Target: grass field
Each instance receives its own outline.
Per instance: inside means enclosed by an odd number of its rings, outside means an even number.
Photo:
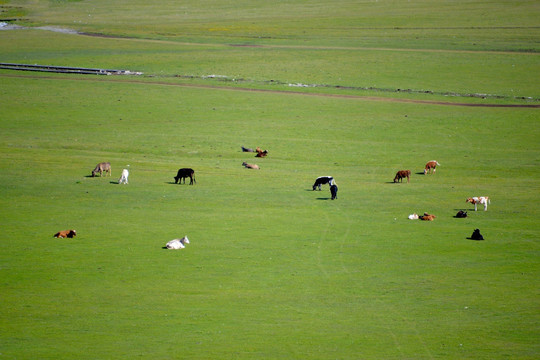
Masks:
[[[143,2],[97,1],[12,1],[3,5],[26,19],[25,26],[57,26],[127,38],[90,37],[39,30],[0,31],[0,62],[11,62],[129,69],[146,73],[140,77],[90,76],[0,71],[0,216],[3,234],[0,244],[0,359],[259,359],[535,359],[539,357],[539,278],[540,154],[538,116],[538,106],[538,29],[533,21],[539,10],[536,2],[418,1],[400,7],[398,2],[341,2],[335,7],[319,1],[235,2],[210,1],[205,8],[187,0],[180,9],[173,0],[150,6]],[[338,199],[332,202],[327,186],[320,192],[310,190],[315,177],[332,174],[339,185]],[[197,185],[175,185],[173,177],[179,167],[194,167]],[[493,198],[488,211],[474,211],[464,198],[483,194]],[[113,177],[90,178],[90,171],[100,161],[111,161]],[[192,243],[180,251],[163,250],[166,241],[187,235]],[[240,151],[240,146],[268,148],[269,156],[261,160]],[[411,169],[411,183],[391,183],[397,169]],[[413,212],[438,215],[434,222],[409,221],[406,217]],[[54,239],[53,233],[73,227],[79,233],[75,239]],[[484,32],[481,51],[473,51],[471,29]],[[425,163],[436,158],[441,165],[434,175],[421,175]],[[116,185],[121,170],[130,164],[130,185]],[[486,239],[482,243],[466,239],[478,227]],[[289,87],[288,83],[327,84],[334,87]],[[248,27],[271,32],[272,36],[250,36]],[[242,160],[260,164],[259,172],[242,168]],[[460,208],[470,211],[466,220],[453,217]],[[432,90],[428,93],[394,91],[398,89]],[[433,36],[415,39],[428,28]],[[247,43],[261,47],[234,46],[230,43]],[[497,95],[472,98],[468,93]],[[227,78],[204,78],[213,73]]]

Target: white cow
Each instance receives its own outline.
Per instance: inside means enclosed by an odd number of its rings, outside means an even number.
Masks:
[[[475,208],[475,211],[477,211],[477,204],[479,203],[483,205],[484,205],[484,211],[487,211],[488,203],[490,204],[490,198],[486,196],[479,196],[481,197],[477,197],[467,198],[466,202],[474,204]]]
[[[121,177],[118,182],[120,184],[128,184],[128,180],[129,172],[127,169],[123,169],[121,176]]]
[[[166,248],[169,249],[181,249],[185,248],[185,244],[189,244],[189,240],[186,235],[181,239],[174,239],[170,241],[166,244]]]

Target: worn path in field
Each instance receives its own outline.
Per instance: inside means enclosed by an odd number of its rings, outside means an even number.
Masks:
[[[212,85],[171,83],[160,81],[146,81],[133,79],[116,81],[116,77],[108,77],[101,76],[98,78],[66,78],[49,76],[31,75],[0,74],[0,77],[36,79],[64,81],[110,82],[115,82],[139,84],[151,85],[170,86],[228,91],[254,92],[301,96],[336,98],[353,99],[369,101],[405,103],[432,105],[494,108],[540,108],[540,104],[491,104],[475,103],[449,102],[433,100],[407,99],[369,96],[354,95],[342,94],[312,93],[294,91],[261,89],[240,87],[231,87]]]
[[[365,47],[343,46],[303,45],[267,44],[230,43],[207,43],[185,42],[181,42],[170,40],[143,38],[124,37],[97,33],[89,33],[79,32],[78,35],[85,36],[106,38],[118,40],[159,43],[175,45],[192,46],[225,47],[241,47],[264,48],[289,49],[318,50],[346,50],[369,51],[385,51],[408,52],[423,52],[446,53],[467,53],[476,54],[481,53],[502,54],[539,55],[537,52],[529,51],[513,51],[491,50],[473,50],[451,49],[408,48]]]
[[[498,51],[478,50],[426,49],[401,49],[397,48],[359,47],[289,45],[270,45],[222,43],[190,43],[167,40],[126,37],[96,33],[86,33],[73,30],[50,27],[38,28],[44,30],[65,32],[81,36],[87,36],[107,38],[116,40],[161,43],[165,43],[188,46],[209,46],[222,47],[226,46],[241,47],[282,48],[290,48],[322,50],[347,50],[368,51],[372,50],[379,51],[426,52],[453,53],[495,53],[538,55],[538,53],[532,52],[518,52]],[[329,97],[356,99],[370,101],[398,102],[405,103],[424,104],[450,106],[485,107],[516,108],[540,108],[540,104],[500,104],[470,103],[430,100],[408,99],[398,98],[370,96],[338,94],[316,93],[310,93],[297,91],[275,90],[261,89],[245,87],[233,87],[213,85],[193,84],[175,84],[157,81],[146,82],[148,81],[127,80],[127,82],[137,83],[154,84],[166,86],[173,86],[190,87],[236,91],[248,91],[268,93],[278,93],[295,95]],[[21,76],[21,77],[44,78],[48,78],[41,76]],[[481,93],[471,97],[481,98]],[[470,97],[467,95],[458,95],[456,96]],[[78,79],[74,80],[91,80],[91,79]],[[0,74],[0,76],[10,76]]]

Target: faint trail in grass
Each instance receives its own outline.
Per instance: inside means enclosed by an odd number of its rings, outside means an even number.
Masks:
[[[338,94],[316,93],[311,93],[296,91],[274,90],[240,87],[233,87],[212,85],[194,84],[185,84],[171,83],[160,81],[126,80],[122,79],[115,82],[162,86],[170,86],[228,91],[255,92],[259,93],[278,94],[297,96],[321,97],[351,99],[369,101],[403,103],[450,106],[471,107],[498,108],[540,108],[540,105],[526,104],[494,104],[472,103],[446,102],[442,101],[409,99],[369,96]],[[0,74],[0,77],[22,78],[52,80],[77,81],[101,82],[110,81],[116,81],[109,77],[91,78],[65,78],[49,76],[27,75]]]
[[[350,274],[349,268],[345,266],[345,261],[343,256],[344,252],[344,245],[347,240],[348,240],[351,228],[351,223],[350,216],[346,213],[348,212],[344,211],[340,213],[341,215],[347,219],[347,228],[341,238],[339,250],[340,252],[341,266],[345,273]]]
[[[390,333],[392,337],[395,344],[396,348],[399,353],[401,357],[401,358],[405,358],[405,356],[401,348],[401,346],[399,342],[397,337],[391,327],[387,327],[387,329]]]
[[[322,261],[322,252],[323,244],[328,241],[327,240],[328,233],[330,226],[330,220],[328,215],[324,210],[323,213],[326,224],[323,235],[319,237],[318,243],[317,246],[317,265],[319,268],[328,279],[329,275]]]
[[[413,326],[416,336],[419,340],[421,344],[425,350],[430,359],[434,359],[434,357],[432,353],[424,340],[422,336],[419,332],[416,326],[413,323]]]
[[[244,47],[278,49],[327,50],[339,50],[368,51],[385,51],[408,52],[425,52],[448,53],[482,53],[505,54],[530,54],[534,55],[539,53],[532,51],[514,51],[492,50],[476,50],[454,49],[440,49],[418,48],[395,48],[373,47],[342,46],[308,45],[303,45],[263,44],[241,43],[207,43],[185,42],[164,39],[138,38],[126,36],[110,35],[98,33],[91,33],[79,32],[78,35],[85,36],[108,38],[118,40],[146,42],[173,44],[185,46],[229,47]]]
[[[318,240],[313,243],[317,248],[315,262],[321,273],[323,273],[326,278],[330,278],[328,272],[323,264],[322,257],[322,252],[325,242],[327,242],[327,238],[330,227],[330,220],[328,214],[324,211],[322,211],[322,215],[324,219],[325,224],[323,233],[318,236]],[[310,197],[303,196],[300,192],[295,196],[300,199],[300,202],[304,203],[307,207],[316,208],[316,200]]]

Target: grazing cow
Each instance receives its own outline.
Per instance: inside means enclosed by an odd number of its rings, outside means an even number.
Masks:
[[[437,165],[441,166],[440,165],[436,160],[433,160],[426,163],[424,171],[424,175],[426,175],[428,173],[433,173],[436,171],[436,167]]]
[[[196,182],[194,174],[194,170],[190,168],[182,168],[178,170],[177,174],[174,178],[175,180],[175,184],[180,184],[183,178],[185,185],[185,180],[188,176],[190,179],[190,185],[192,185]]]
[[[249,164],[245,162],[243,162],[242,165],[247,168],[250,169],[258,169],[256,170],[260,169],[258,165],[254,164]]]
[[[242,148],[241,146],[243,152],[256,152],[251,148],[246,148],[242,146]]]
[[[484,205],[484,211],[487,211],[488,203],[490,204],[490,198],[486,196],[480,196],[482,197],[477,197],[467,198],[466,201],[468,203],[474,204],[475,208],[475,211],[477,211],[477,204],[479,203],[483,205]]]
[[[396,173],[393,183],[400,182],[400,181],[402,182],[404,178],[407,178],[407,182],[411,181],[410,180],[411,171],[409,170],[401,170]]]
[[[92,172],[92,177],[95,177],[98,172],[99,172],[101,178],[103,172],[107,173],[108,171],[110,177],[111,175],[111,167],[110,162],[104,162],[97,164],[95,168]]]
[[[121,176],[118,182],[120,184],[128,184],[128,180],[129,172],[127,169],[123,169]]]
[[[185,244],[189,244],[189,240],[186,235],[181,239],[174,239],[170,241],[166,244],[166,248],[169,249],[181,249],[185,248]]]
[[[420,216],[419,217],[420,220],[431,221],[433,221],[436,217],[435,215],[427,214],[429,213],[424,213],[424,215]]]
[[[58,232],[53,236],[56,238],[72,238],[76,236],[76,230],[66,230]]]
[[[331,198],[332,200],[337,199],[337,195],[338,189],[337,184],[335,182],[330,186]]]
[[[313,185],[313,191],[315,191],[318,186],[319,192],[321,189],[321,185],[323,184],[327,184],[327,183],[331,186],[334,182],[334,180],[332,176],[320,176],[322,177],[318,177]]]
[[[257,155],[254,157],[266,157],[268,155],[268,151],[266,150],[263,151],[260,147],[257,147],[256,149]]]
[[[479,229],[475,229],[473,232],[473,233],[470,238],[472,240],[484,240],[483,236],[480,234],[480,230]]]
[[[468,216],[466,211],[461,210],[456,214],[455,218],[466,218]]]
[[[419,216],[415,213],[412,214],[407,217],[411,220],[419,219]]]

